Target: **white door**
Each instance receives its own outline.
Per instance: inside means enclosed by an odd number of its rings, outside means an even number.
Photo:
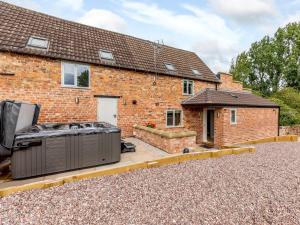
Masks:
[[[118,98],[100,97],[99,99],[98,97],[97,114],[97,120],[102,122],[106,122],[111,124],[117,126],[117,108]]]

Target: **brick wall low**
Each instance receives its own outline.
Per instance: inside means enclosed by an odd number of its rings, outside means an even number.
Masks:
[[[196,146],[196,134],[191,136],[180,137],[176,137],[170,138],[163,135],[158,134],[159,130],[157,133],[150,132],[146,130],[138,128],[134,128],[133,132],[134,136],[144,141],[145,142],[150,144],[160,149],[169,153],[177,153],[182,152],[183,148],[189,147],[187,148],[194,147]],[[174,136],[177,136],[174,132]]]
[[[262,138],[277,136],[278,134],[278,108],[237,108],[237,124],[230,124],[230,112],[229,108],[224,108],[215,111],[215,144],[218,146],[237,143]]]
[[[293,126],[281,126],[280,129],[280,134],[281,136],[288,135],[296,135],[300,136],[300,125],[295,125]]]

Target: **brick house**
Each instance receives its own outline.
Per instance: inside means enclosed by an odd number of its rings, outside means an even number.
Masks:
[[[200,143],[209,141],[218,146],[259,138],[278,135],[278,123],[279,107],[270,101],[254,95],[249,90],[245,90],[239,82],[233,81],[232,76],[224,73],[214,74],[195,53],[155,43],[126,35],[75,23],[22,8],[0,1],[0,99],[12,99],[42,104],[40,122],[75,122],[105,120],[122,128],[122,136],[132,136],[135,130],[134,125],[144,126],[148,122],[155,124],[158,130],[171,133],[175,132],[196,131],[192,141]],[[184,143],[184,139],[180,139],[179,143]]]

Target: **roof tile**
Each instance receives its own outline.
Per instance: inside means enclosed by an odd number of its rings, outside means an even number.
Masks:
[[[82,62],[105,65],[108,64],[99,59],[99,50],[104,49],[112,51],[116,62],[110,66],[112,66],[149,72],[156,72],[154,60],[154,53],[153,42],[114,32],[88,26],[36,12],[19,7],[0,1],[0,51],[9,51],[27,54],[37,55],[68,60],[74,60]],[[219,82],[215,75],[195,53],[163,45],[162,44],[160,53],[157,58],[157,72],[166,75],[184,77],[215,82]],[[27,42],[30,36],[34,36],[47,38],[50,42],[48,51],[39,51],[26,47]],[[177,73],[169,73],[163,64],[166,62],[176,65]],[[191,69],[196,69],[200,71],[201,75],[194,75]]]

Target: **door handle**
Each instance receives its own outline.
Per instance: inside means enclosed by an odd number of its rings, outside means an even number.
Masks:
[[[112,116],[115,118],[118,116],[115,114]]]

